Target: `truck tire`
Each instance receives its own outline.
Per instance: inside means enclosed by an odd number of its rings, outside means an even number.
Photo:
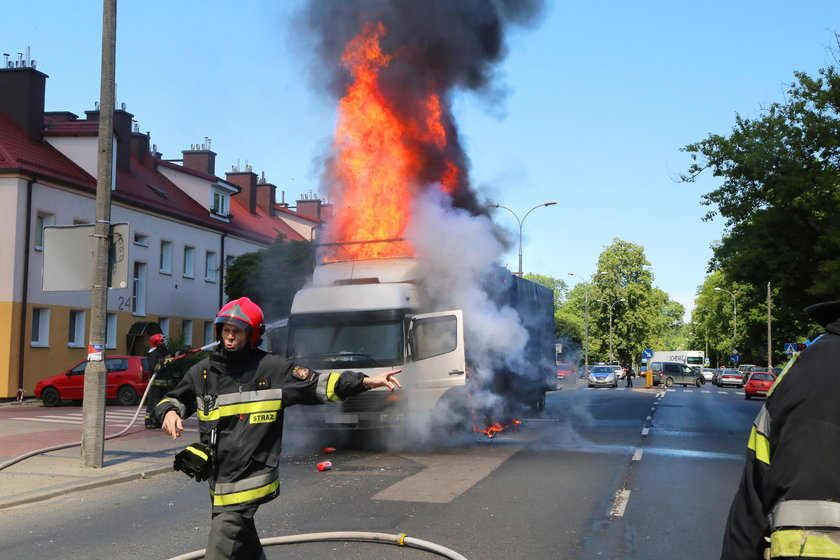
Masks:
[[[670,387],[672,386],[674,382],[672,378],[668,377],[665,381],[665,385],[666,387]]]
[[[546,406],[545,398],[546,392],[542,391],[535,400],[531,402],[530,406],[532,410],[539,412],[545,411],[545,404]]]

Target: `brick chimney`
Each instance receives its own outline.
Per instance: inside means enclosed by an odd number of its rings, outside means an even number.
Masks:
[[[194,147],[190,150],[186,150],[182,151],[183,158],[182,163],[184,168],[203,173],[208,175],[215,176],[215,158],[217,154],[209,149],[205,149],[204,145]]]
[[[257,175],[251,171],[245,171],[243,172],[235,171],[226,173],[226,180],[242,189],[240,195],[247,199],[247,206],[252,214],[256,214],[257,202]]]
[[[38,71],[32,66],[8,67],[9,61],[0,70],[0,110],[11,118],[11,120],[24,129],[32,139],[40,138],[43,129],[44,117],[45,82],[48,76]],[[22,63],[28,64],[29,60]]]
[[[267,182],[263,171],[257,183],[257,206],[264,209],[269,216],[276,216],[276,186]]]
[[[132,149],[132,123],[134,115],[125,111],[125,105],[123,104],[121,109],[115,109],[113,114],[114,134],[116,141],[116,162],[118,167],[124,169],[129,169],[130,157]],[[98,121],[100,117],[99,109],[91,111],[85,111],[86,119]]]
[[[296,201],[296,210],[299,215],[320,221],[322,213],[321,214],[322,202],[319,198],[313,198],[309,199],[300,199]]]
[[[150,156],[150,137],[148,133],[144,134],[137,132],[131,132],[131,151],[135,158],[136,158],[141,162],[145,163]]]

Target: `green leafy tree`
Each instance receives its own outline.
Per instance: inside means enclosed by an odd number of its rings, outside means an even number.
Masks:
[[[268,320],[279,318],[289,314],[294,295],[306,282],[311,276],[315,265],[315,245],[308,241],[287,241],[279,239],[266,249],[237,257],[228,270],[226,291],[230,299],[247,296],[260,305]]]
[[[766,338],[766,288],[771,283],[775,337],[788,342],[801,339],[815,329],[801,311],[808,304],[838,297],[838,277],[840,271],[840,173],[840,75],[833,65],[819,71],[817,78],[798,71],[784,101],[771,104],[758,118],[750,119],[736,115],[734,127],[729,135],[712,134],[704,140],[684,147],[694,161],[682,179],[688,182],[707,171],[722,181],[719,187],[703,196],[703,203],[711,208],[704,219],[709,220],[719,215],[726,221],[727,233],[714,248],[709,271],[722,270],[725,285],[740,286],[737,297],[739,313],[737,340],[746,359],[754,359]]]

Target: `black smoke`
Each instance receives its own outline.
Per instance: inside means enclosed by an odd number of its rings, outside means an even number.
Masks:
[[[388,31],[380,42],[383,52],[392,56],[390,64],[380,72],[380,84],[391,104],[391,108],[401,119],[412,119],[421,101],[434,93],[440,98],[442,118],[448,141],[444,152],[432,145],[420,145],[425,158],[423,168],[427,176],[416,178],[421,186],[440,177],[448,159],[462,171],[453,198],[453,206],[478,214],[487,213],[484,205],[479,203],[469,181],[469,161],[462,147],[451,106],[453,92],[460,89],[494,97],[499,91],[495,71],[507,54],[506,33],[511,26],[527,27],[536,23],[543,11],[543,0],[309,0],[302,11],[298,29],[307,38],[318,61],[313,68],[313,76],[319,89],[327,89],[337,100],[344,95],[352,79],[340,60],[347,43],[360,33],[364,25],[382,22]]]

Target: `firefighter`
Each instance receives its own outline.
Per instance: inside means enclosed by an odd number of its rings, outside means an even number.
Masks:
[[[150,340],[151,347],[147,357],[149,370],[156,374],[154,380],[149,388],[146,401],[145,428],[150,429],[157,429],[158,427],[151,418],[152,411],[161,399],[173,386],[173,380],[170,366],[171,358],[171,353],[166,344],[166,337],[159,333],[151,335]]]
[[[749,439],[746,463],[739,488],[732,503],[723,541],[721,560],[776,558],[804,558],[817,559],[840,558],[840,477],[837,472],[837,462],[840,457],[840,407],[836,404],[840,390],[840,300],[808,306],[805,310],[826,331],[801,352],[795,353],[778,377],[753,425]]]
[[[181,436],[183,420],[197,412],[201,440],[176,454],[174,467],[199,481],[209,480],[212,507],[212,518],[205,558],[210,559],[265,559],[254,522],[254,515],[259,505],[277,497],[279,490],[278,464],[280,459],[284,409],[295,404],[321,404],[332,401],[340,401],[366,390],[383,386],[393,390],[401,385],[395,377],[400,369],[369,377],[359,372],[318,372],[258,349],[264,329],[262,310],[249,299],[244,297],[223,305],[214,322],[215,336],[222,343],[210,356],[191,367],[179,383],[154,409],[153,418],[174,440]]]

